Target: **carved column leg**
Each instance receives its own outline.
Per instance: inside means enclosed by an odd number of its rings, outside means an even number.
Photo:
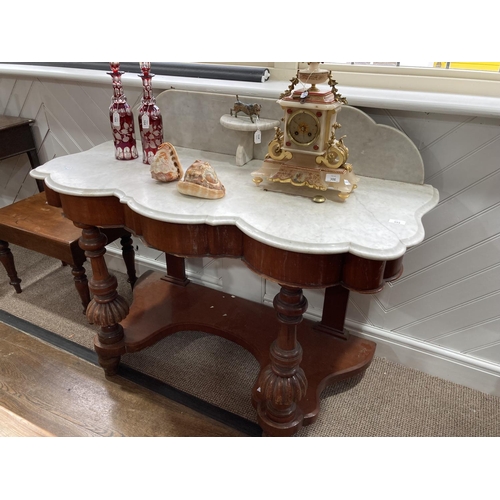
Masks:
[[[259,376],[258,385],[261,391],[262,399],[257,407],[258,419],[259,424],[266,434],[276,436],[292,436],[302,427],[303,415],[296,403],[301,400],[307,389],[307,381],[304,371],[299,367],[302,357],[302,349],[297,340],[297,326],[302,320],[302,315],[307,309],[307,300],[302,294],[302,290],[282,286],[280,292],[274,299],[274,305],[280,324],[278,338],[270,346],[270,364],[263,369]]]
[[[89,302],[90,304],[90,294],[87,276],[86,276],[85,272],[85,268],[80,264],[76,263],[72,267],[72,273],[74,278],[75,286],[79,294],[83,308],[83,312],[85,315]]]
[[[133,246],[133,241],[129,232],[124,232],[123,236],[122,236],[120,241],[122,248],[122,256],[126,266],[128,277],[128,283],[130,283],[132,290],[137,279],[135,264],[135,252]]]
[[[15,268],[13,255],[9,247],[9,243],[0,239],[0,261],[3,265],[5,269],[10,280],[10,284],[14,287],[17,293],[21,293],[22,291],[20,285],[22,280],[18,277],[17,272]]]
[[[90,290],[93,294],[93,298],[87,308],[87,317],[89,322],[102,327],[94,342],[95,349],[98,355],[99,362],[108,376],[116,374],[121,355],[125,353],[125,348],[123,340],[124,336],[123,328],[119,323],[127,316],[129,309],[127,302],[117,292],[117,279],[108,272],[104,257],[107,240],[106,236],[96,227],[74,222],[75,226],[82,228],[82,236],[79,241],[79,245],[84,251],[91,264],[93,275],[89,283]]]

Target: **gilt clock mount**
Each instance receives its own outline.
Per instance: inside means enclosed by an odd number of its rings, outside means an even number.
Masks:
[[[309,188],[323,192],[330,190],[336,191],[339,199],[345,200],[357,186],[358,179],[354,174],[352,167],[347,161],[349,152],[343,141],[344,137],[336,139],[336,131],[341,127],[337,120],[337,115],[346,100],[338,92],[330,71],[320,68],[320,63],[308,63],[308,68],[297,72],[290,85],[277,102],[283,110],[283,130],[279,127],[275,127],[275,136],[268,145],[268,152],[260,169],[252,173],[253,181],[258,185],[273,191],[283,191],[286,184],[299,188],[297,195]],[[321,88],[317,86],[326,83],[330,88]],[[317,202],[323,197],[315,197]]]

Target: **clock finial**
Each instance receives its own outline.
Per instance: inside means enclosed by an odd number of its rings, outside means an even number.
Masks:
[[[303,70],[299,70],[298,75],[298,80],[304,84],[311,84],[308,90],[311,91],[318,91],[316,84],[324,83],[328,80],[329,74],[328,70],[320,68],[321,63],[317,62],[308,62],[308,69]]]

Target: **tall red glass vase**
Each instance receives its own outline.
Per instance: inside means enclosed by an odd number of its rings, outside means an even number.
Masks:
[[[143,84],[143,93],[142,102],[139,111],[139,126],[143,152],[143,163],[147,164],[151,163],[159,147],[163,142],[163,125],[161,113],[159,108],[156,104],[152,89],[152,78],[155,75],[150,73],[150,62],[141,62],[140,67],[142,72],[141,76]]]
[[[119,160],[129,160],[138,158],[134,127],[134,119],[131,107],[128,103],[123,91],[121,80],[121,76],[124,72],[120,70],[120,63],[111,61],[110,66],[111,72],[107,73],[112,77],[113,91],[112,103],[109,109],[110,120],[115,148],[115,158]]]

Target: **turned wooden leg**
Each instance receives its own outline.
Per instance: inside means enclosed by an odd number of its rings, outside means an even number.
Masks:
[[[70,267],[72,267],[72,273],[74,278],[75,286],[79,294],[83,308],[83,312],[85,315],[89,302],[90,304],[90,294],[87,276],[85,273],[85,269],[80,263],[76,264],[76,263]]]
[[[88,284],[93,297],[87,308],[87,317],[89,322],[101,327],[94,342],[95,349],[98,355],[99,362],[108,376],[116,374],[120,360],[121,355],[125,353],[125,349],[123,339],[124,335],[123,328],[119,323],[127,316],[129,309],[127,302],[117,292],[117,279],[109,273],[104,257],[107,240],[106,236],[96,227],[74,222],[75,226],[82,228],[82,236],[79,241],[79,245],[84,251],[91,264],[93,276]]]
[[[22,291],[20,284],[22,280],[18,277],[17,272],[15,268],[14,259],[11,251],[9,247],[9,243],[0,239],[0,261],[3,265],[5,269],[10,280],[10,284],[14,287],[17,293],[21,293]]]
[[[134,285],[137,280],[135,264],[135,252],[133,246],[133,241],[129,232],[124,232],[123,236],[122,236],[120,241],[122,248],[122,256],[126,266],[128,277],[128,281],[133,289]]]
[[[292,436],[302,427],[303,415],[297,404],[307,391],[307,380],[304,372],[299,365],[302,359],[302,349],[297,340],[297,326],[302,320],[302,315],[307,309],[307,301],[301,290],[282,286],[280,291],[274,299],[274,305],[280,324],[278,337],[270,346],[270,363],[260,373],[258,383],[262,398],[257,407],[258,421],[265,434],[273,436]]]

